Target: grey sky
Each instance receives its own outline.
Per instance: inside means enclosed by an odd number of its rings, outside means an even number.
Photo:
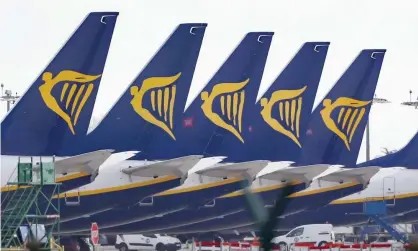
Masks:
[[[94,112],[96,118],[103,116],[177,25],[183,22],[207,22],[209,25],[204,39],[189,98],[189,102],[210,78],[245,34],[250,31],[274,31],[275,33],[262,82],[261,93],[266,89],[305,41],[330,41],[331,43],[318,92],[316,103],[320,101],[351,62],[362,49],[383,48],[388,50],[385,57],[377,89],[377,95],[391,100],[393,105],[376,105],[371,114],[371,122],[372,156],[380,154],[381,147],[400,148],[414,135],[418,128],[418,111],[410,107],[400,107],[399,103],[409,99],[409,89],[414,90],[414,100],[418,95],[418,31],[417,1],[353,0],[340,1],[325,0],[307,1],[249,0],[221,0],[201,1],[197,0],[157,1],[126,0],[122,1],[96,0],[85,1],[76,0],[64,2],[47,0],[23,1],[2,1],[0,9],[0,81],[15,92],[23,93],[83,19],[90,11],[116,11],[120,12]],[[0,106],[0,116],[5,115],[5,104]],[[364,160],[364,146],[358,160]]]

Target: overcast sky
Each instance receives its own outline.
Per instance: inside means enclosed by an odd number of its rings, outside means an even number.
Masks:
[[[13,91],[22,94],[39,74],[88,13],[94,11],[120,11],[93,115],[98,120],[103,116],[145,65],[171,32],[181,22],[207,22],[208,24],[188,100],[189,104],[197,93],[206,83],[245,34],[250,31],[275,31],[275,36],[272,43],[259,94],[264,92],[303,43],[309,41],[327,41],[331,42],[317,96],[316,103],[320,101],[352,61],[362,49],[387,49],[376,92],[378,97],[386,98],[394,103],[387,105],[374,105],[371,114],[371,156],[380,155],[382,147],[400,149],[418,130],[418,110],[411,107],[399,106],[400,102],[409,100],[409,90],[413,91],[413,100],[418,97],[418,5],[417,1],[353,0],[340,1],[326,0],[287,1],[271,0],[205,0],[148,1],[130,0],[119,1],[91,0],[53,1],[49,0],[23,1],[2,1],[0,5],[0,82]],[[365,157],[365,150],[363,146],[358,161],[363,161]],[[0,111],[2,117],[5,113],[5,104],[1,104]]]

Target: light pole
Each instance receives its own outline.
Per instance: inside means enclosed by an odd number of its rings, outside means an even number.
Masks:
[[[370,159],[370,128],[369,130],[370,119],[366,125],[366,161],[369,161]]]
[[[418,98],[417,96],[417,101],[412,101],[412,97],[413,91],[411,90],[409,91],[410,97],[410,101],[406,101],[401,103],[401,105],[412,106],[416,108],[414,109],[418,109]]]
[[[0,101],[6,101],[7,105],[7,113],[10,109],[12,103],[13,105],[19,97],[17,94],[13,96],[11,90],[7,90],[3,91],[4,87],[4,85],[3,83],[0,85],[1,89],[2,96],[0,97]]]
[[[369,119],[366,125],[366,161],[369,161],[370,159],[370,116]],[[386,99],[382,98],[377,98],[375,93],[375,97],[373,99],[372,104],[378,103],[382,104],[386,103],[390,103],[391,102]]]

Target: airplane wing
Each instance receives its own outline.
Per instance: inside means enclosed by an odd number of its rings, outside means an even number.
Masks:
[[[380,167],[376,166],[367,166],[369,167],[346,168],[342,169],[319,178],[319,180],[322,180],[336,182],[345,182],[356,181],[361,183],[365,187],[368,183],[371,178],[380,170]]]
[[[180,177],[187,173],[187,171],[197,164],[203,156],[201,155],[192,155],[168,160],[156,162],[139,166],[136,166],[122,169],[122,172],[128,175],[147,177],[161,176],[168,175],[172,175]]]

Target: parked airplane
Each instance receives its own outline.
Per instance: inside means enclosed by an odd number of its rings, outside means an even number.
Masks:
[[[1,123],[1,160],[2,164],[1,177],[1,195],[3,199],[8,198],[9,192],[17,190],[17,185],[6,185],[8,181],[17,182],[17,166],[19,161],[33,161],[35,165],[41,162],[51,162],[55,155],[55,163],[56,181],[62,183],[61,192],[89,183],[97,174],[98,168],[112,155],[112,150],[97,150],[74,156],[69,157],[65,154],[61,155],[58,149],[64,145],[71,145],[86,134],[103,72],[104,67],[118,14],[117,12],[94,12],[89,14],[75,32],[45,69],[3,119]],[[51,190],[48,186],[43,190]],[[39,171],[33,174],[39,176]],[[52,191],[42,191],[48,193]]]
[[[275,204],[274,199],[279,198],[285,186],[291,185],[296,193],[292,194],[284,215],[290,215],[326,204],[344,193],[349,194],[353,192],[345,186],[336,187],[332,189],[310,188],[317,182],[313,179],[331,165],[354,165],[357,159],[363,133],[366,125],[371,102],[377,83],[378,77],[382,63],[384,50],[363,50],[328,94],[323,101],[315,110],[311,116],[307,132],[309,136],[303,141],[304,146],[301,151],[300,159],[290,167],[281,167],[273,166],[266,168],[257,175],[258,180],[266,180],[275,181],[275,185],[264,185],[253,181],[252,191],[264,199],[262,194],[271,191],[275,191],[276,196],[272,201],[264,200],[265,205]],[[194,233],[206,231],[231,230],[248,226],[248,231],[253,228],[253,219],[246,207],[245,200],[241,191],[220,197],[226,200],[230,197],[239,197],[242,205],[242,213],[220,216],[215,219],[177,228],[167,229],[163,232],[172,233]],[[323,173],[331,172],[335,167],[331,167]],[[326,163],[328,164],[313,165],[316,163]],[[305,190],[305,184],[311,185]]]
[[[247,107],[246,114],[251,117],[252,132],[245,138],[245,144],[229,145],[224,143],[216,155],[227,155],[229,159],[245,161],[252,159],[267,159],[277,161],[296,160],[302,146],[300,142],[306,137],[305,133],[307,126],[326,56],[329,42],[310,42],[304,44],[297,54],[263,96],[260,102]],[[229,212],[239,212],[245,205],[245,201],[231,199],[227,200],[217,199],[199,205],[199,207],[190,207],[184,210],[147,220],[125,225],[108,228],[102,228],[103,231],[118,233],[129,231],[148,231],[152,229],[161,229],[194,222],[205,219],[218,217]],[[274,201],[276,195],[272,193],[263,193]],[[118,214],[113,217],[120,219]],[[217,169],[212,169],[212,172],[217,172]],[[264,143],[268,141],[268,146]]]
[[[401,105],[410,106],[412,106],[416,108],[414,109],[418,109],[418,101],[405,101],[407,102],[402,102]]]
[[[366,199],[358,197],[354,200],[339,201],[338,199],[323,207],[316,210],[307,210],[297,214],[280,219],[280,223],[277,230],[282,231],[291,229],[303,224],[318,223],[329,222],[336,226],[341,225],[359,225],[371,223],[369,217],[364,211],[367,202],[374,201],[381,213],[386,211],[387,216],[381,215],[382,221],[400,223],[408,223],[415,222],[418,217],[418,211],[414,204],[410,204],[410,208],[402,208],[394,205],[395,200],[404,197],[401,192],[397,194],[398,191],[396,186],[393,182],[398,178],[396,174],[407,168],[414,169],[418,169],[418,158],[415,153],[418,146],[418,132],[406,146],[397,152],[386,155],[357,165],[358,168],[367,168],[371,166],[375,166],[382,167],[376,175],[371,178],[368,187],[359,193],[366,193],[367,189],[376,189],[377,196],[373,197],[369,197]],[[353,202],[357,199],[358,203],[355,209],[346,208],[342,202]],[[332,173],[330,174],[335,180],[342,179],[347,179],[347,176],[341,176]],[[249,230],[248,226],[234,230],[241,232],[245,232]],[[360,203],[364,208],[358,207]],[[356,178],[354,174],[350,178]],[[382,208],[386,205],[386,209]],[[386,195],[383,201],[384,194]],[[392,197],[395,193],[395,198]],[[408,171],[409,175],[412,174]]]
[[[151,138],[146,135],[142,136],[149,141],[141,147],[141,153],[134,158],[153,159],[167,159],[173,162],[194,154],[202,154],[208,157],[204,160],[209,162],[209,167],[219,162],[225,157],[211,157],[210,151],[217,148],[221,142],[214,140],[214,132],[217,126],[215,122],[229,129],[224,131],[218,130],[217,135],[224,135],[225,142],[229,140],[239,141],[244,127],[248,127],[246,107],[255,101],[271,40],[272,33],[260,32],[248,33],[241,43],[224,64],[203,91],[202,97],[204,101],[209,102],[202,105],[199,101],[193,103],[182,117],[178,116],[178,122],[173,125],[178,125],[183,121],[183,126],[173,127],[172,135],[165,133],[154,134]],[[232,177],[239,177],[251,167],[260,169],[266,165],[265,161],[247,162],[243,169],[232,173],[226,171],[237,167],[233,164],[228,165],[219,173],[206,175],[201,163],[194,167],[194,171],[199,171],[199,175],[195,175],[190,171],[189,176],[183,185],[167,192],[160,193],[158,199],[153,199],[154,204],[158,205],[159,211],[166,212],[180,210],[196,200],[202,202],[229,192],[235,191],[241,187],[242,179]],[[103,181],[99,183],[100,176],[95,182],[79,189],[79,192],[66,193],[66,196],[83,197],[83,194],[90,194],[96,191],[97,202],[87,205],[92,201],[90,197],[85,197],[87,202],[81,202],[80,212],[90,210],[85,219],[77,219],[61,224],[61,234],[74,225],[89,228],[90,224],[89,217],[109,219],[109,224],[113,223],[112,219],[115,215],[114,211],[105,212],[99,215],[94,215],[94,210],[98,210],[98,204],[103,205],[103,199],[113,196],[114,200],[120,200],[121,195],[106,193],[106,189],[114,189],[114,176],[103,176]],[[140,217],[151,217],[158,213],[157,209],[148,210],[153,207],[140,207],[136,206],[129,209],[117,207],[123,211],[123,215],[114,219],[117,223],[130,220]],[[225,95],[224,101],[229,107],[224,110],[226,116],[218,117],[213,113],[211,104],[217,95]],[[133,167],[126,172],[143,176],[148,175],[158,175],[155,167],[143,169],[139,167]],[[128,189],[119,192],[127,194],[126,200],[138,202],[141,198],[133,198]],[[167,171],[167,165],[159,171]],[[83,222],[87,220],[87,224],[79,224],[76,222]],[[228,121],[230,126],[224,121],[230,116]],[[171,165],[171,170],[179,167]],[[168,203],[172,199],[177,203]],[[102,223],[101,228],[106,227]],[[146,200],[139,203],[144,204]],[[210,96],[208,92],[213,92]],[[150,104],[149,109],[153,109]]]
[[[291,228],[301,222],[329,222],[336,225],[346,225],[364,223],[368,222],[369,217],[364,211],[367,202],[374,202],[376,207],[380,207],[380,210],[387,210],[387,216],[381,216],[387,218],[392,218],[396,223],[411,222],[418,219],[418,207],[416,200],[417,191],[416,187],[411,185],[417,176],[418,162],[418,158],[416,151],[418,148],[418,132],[406,146],[397,152],[360,164],[355,168],[330,174],[326,179],[329,180],[334,179],[334,183],[337,183],[339,179],[347,179],[342,174],[350,172],[352,173],[356,170],[367,169],[371,166],[377,166],[382,167],[372,178],[365,189],[333,201],[328,205],[315,212],[307,212],[298,216],[283,220],[280,225]],[[384,205],[388,209],[383,209]]]

